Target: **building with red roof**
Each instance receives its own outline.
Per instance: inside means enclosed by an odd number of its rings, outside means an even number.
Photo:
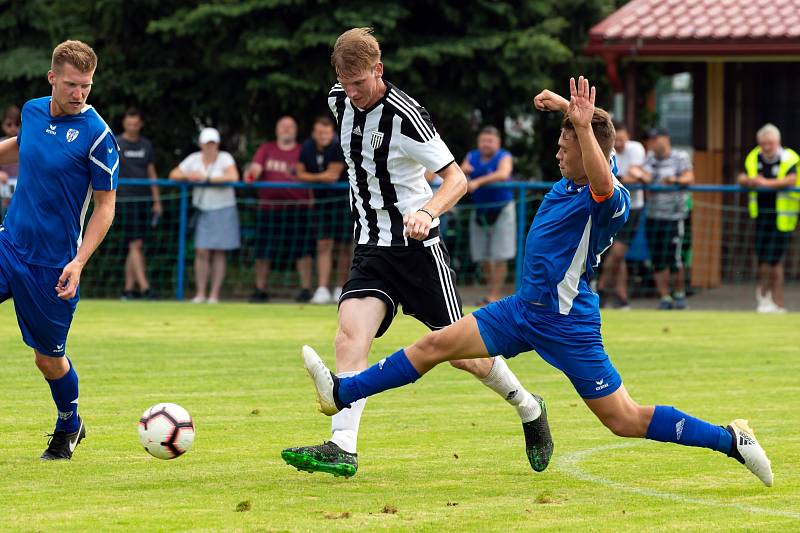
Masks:
[[[633,0],[590,29],[587,53],[601,56],[605,62],[608,79],[617,94],[615,112],[634,131],[643,101],[642,95],[637,95],[637,75],[645,65],[658,64],[665,74],[683,72],[691,73],[693,98],[691,135],[696,179],[699,184],[731,184],[743,165],[744,157],[755,144],[755,132],[767,121],[781,128],[783,145],[800,149],[800,0]],[[744,220],[736,227],[723,218],[723,201],[736,201],[719,193],[709,193],[696,203],[693,214],[693,252],[692,284],[701,287],[715,287],[738,270],[749,271],[750,254],[744,252],[749,245],[741,242]],[[787,263],[787,274],[797,273],[797,253]]]

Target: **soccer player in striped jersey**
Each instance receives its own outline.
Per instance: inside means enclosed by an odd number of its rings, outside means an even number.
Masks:
[[[562,177],[544,197],[533,221],[526,241],[524,276],[520,290],[514,295],[493,303],[439,331],[431,332],[406,350],[402,349],[353,377],[338,377],[331,373],[316,353],[304,346],[303,361],[314,382],[321,412],[331,415],[371,395],[414,382],[439,363],[455,359],[501,355],[509,358],[534,349],[549,363],[565,373],[587,406],[604,425],[617,435],[709,448],[740,461],[767,486],[772,486],[773,475],[768,458],[745,420],[737,419],[725,427],[711,424],[669,406],[640,405],[632,399],[604,350],[600,330],[599,300],[588,284],[602,252],[612,244],[613,237],[627,219],[631,195],[614,177],[609,164],[615,133],[608,113],[595,106],[595,90],[584,77],[570,79],[570,102],[546,90],[533,100],[540,110],[561,110],[565,112],[557,156]]]
[[[434,126],[425,107],[383,78],[380,47],[369,28],[356,28],[343,33],[335,43],[331,61],[339,81],[330,91],[328,101],[337,123],[337,129],[348,169],[356,246],[350,275],[339,301],[339,328],[335,343],[337,371],[342,378],[353,376],[367,367],[371,342],[386,331],[400,307],[432,330],[440,330],[462,317],[461,298],[456,290],[448,253],[439,235],[439,216],[453,206],[467,191],[467,180]],[[553,449],[543,401],[525,390],[502,358],[487,358],[450,362],[453,366],[469,372],[515,407],[522,421],[528,460],[535,471],[545,470]],[[321,445],[290,448],[281,453],[285,461],[301,470],[318,471],[349,477],[357,472],[356,438],[365,401],[357,401],[332,418],[332,437]],[[441,176],[443,182],[435,195],[425,179],[426,169]]]
[[[86,104],[98,58],[89,46],[79,41],[65,41],[54,49],[48,80],[52,88],[51,96],[29,100],[22,109],[22,125],[18,136],[0,142],[0,164],[19,163],[17,188],[0,230],[0,302],[12,298],[24,342],[35,351],[35,363],[48,382],[57,411],[55,429],[41,458],[45,460],[71,459],[73,452],[87,431],[78,412],[79,393],[77,373],[66,353],[67,336],[79,296],[79,286],[82,270],[107,233],[114,216],[119,158],[117,143],[108,126],[92,106]],[[94,211],[82,236],[84,218],[93,197]]]

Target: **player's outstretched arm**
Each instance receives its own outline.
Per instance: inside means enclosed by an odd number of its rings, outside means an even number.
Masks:
[[[114,219],[116,196],[116,190],[102,191],[94,191],[94,209],[86,228],[84,236],[75,258],[68,264],[64,268],[55,289],[59,297],[66,300],[72,298],[76,295],[82,271],[89,259],[105,237]]]
[[[594,86],[590,87],[588,80],[581,75],[577,82],[574,78],[570,78],[570,101],[566,114],[574,127],[581,150],[583,165],[593,193],[598,196],[608,196],[613,190],[614,184],[608,161],[599,145],[592,129],[592,119],[594,114],[596,90]]]
[[[430,201],[425,204],[419,211],[405,215],[404,220],[407,235],[411,238],[423,241],[428,235],[434,219],[454,206],[467,191],[467,180],[461,168],[453,162],[437,173],[443,180],[441,185]]]
[[[561,111],[562,113],[566,113],[569,105],[569,101],[557,94],[547,89],[545,89],[538,94],[534,99],[534,105],[537,110],[542,111]]]
[[[0,165],[16,164],[18,162],[19,154],[19,146],[17,142],[17,136],[0,141]]]

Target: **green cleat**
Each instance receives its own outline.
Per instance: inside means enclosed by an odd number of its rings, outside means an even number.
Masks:
[[[539,417],[531,421],[522,424],[525,437],[526,451],[526,455],[533,470],[537,472],[541,472],[545,470],[549,464],[553,452],[554,446],[547,418],[546,406],[544,401],[540,396],[533,395],[541,407],[541,413]]]
[[[355,475],[358,467],[357,454],[346,452],[330,440],[320,445],[294,448],[289,448],[282,451],[281,456],[286,463],[300,470],[311,473],[316,472],[324,472],[338,477],[342,476],[348,478]]]

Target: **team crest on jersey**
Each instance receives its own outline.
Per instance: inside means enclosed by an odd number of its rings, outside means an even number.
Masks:
[[[377,131],[373,131],[370,137],[370,144],[373,149],[378,149],[382,144],[384,137],[384,133]]]
[[[79,135],[79,131],[75,129],[69,129],[66,134],[66,138],[67,142],[71,142],[75,140],[78,136]]]

